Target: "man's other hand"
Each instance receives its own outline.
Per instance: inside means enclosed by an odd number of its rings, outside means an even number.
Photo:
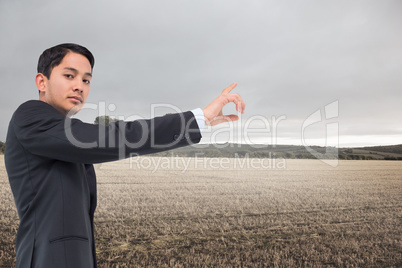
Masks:
[[[237,112],[244,113],[245,108],[245,104],[240,95],[236,93],[229,94],[231,90],[237,86],[237,83],[233,83],[233,84],[223,90],[219,96],[203,109],[205,120],[205,125],[213,126],[225,122],[238,120],[239,118],[238,116],[233,114],[227,115],[223,115],[222,110],[225,105],[231,102],[235,103]]]

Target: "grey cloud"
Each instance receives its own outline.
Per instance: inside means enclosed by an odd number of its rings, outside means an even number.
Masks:
[[[38,56],[46,48],[61,42],[75,42],[85,45],[95,54],[96,60],[93,81],[89,101],[95,103],[101,101],[116,104],[117,108],[112,114],[150,116],[150,104],[166,102],[187,110],[205,106],[220,93],[223,88],[236,81],[240,84],[234,91],[240,93],[247,103],[246,118],[258,114],[266,116],[287,114],[289,130],[281,135],[298,137],[303,120],[316,110],[335,100],[339,100],[340,135],[374,135],[386,137],[402,134],[398,118],[402,113],[399,103],[402,99],[400,71],[402,66],[402,37],[399,33],[402,22],[400,1],[289,1],[147,1],[121,1],[117,2],[89,1],[2,1],[0,3],[1,43],[0,66],[3,97],[0,101],[0,140],[4,140],[7,123],[15,107],[26,99],[38,98],[33,81]],[[92,122],[91,113],[83,113],[82,119]],[[233,105],[223,111],[234,113]]]

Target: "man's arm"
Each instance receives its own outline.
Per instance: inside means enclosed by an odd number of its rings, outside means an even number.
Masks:
[[[198,143],[201,138],[202,116],[206,125],[213,125],[239,119],[236,115],[223,116],[222,109],[227,103],[234,102],[239,112],[244,112],[244,102],[238,94],[228,94],[236,85],[236,83],[223,90],[222,94],[201,111],[197,109],[183,113],[171,114],[146,120],[137,120],[128,122],[120,121],[112,123],[108,127],[84,123],[76,119],[71,119],[60,114],[50,105],[41,101],[30,101],[20,106],[13,117],[11,127],[22,146],[33,154],[55,159],[71,162],[88,163],[97,163],[117,160],[128,157],[133,154],[140,155],[158,152]]]
[[[171,114],[146,120],[144,119],[126,122],[122,121],[115,122],[107,126],[88,124],[76,119],[71,119],[60,114],[50,105],[41,101],[29,101],[20,106],[15,113],[10,125],[21,145],[32,154],[63,161],[85,163],[97,163],[117,160],[128,157],[132,154],[140,155],[158,152],[197,143],[201,140],[201,135],[193,113],[189,111],[183,113]]]
[[[201,132],[202,132],[203,128],[204,130],[205,124],[205,119],[203,110],[201,108],[197,108],[190,111],[193,113],[196,120],[198,126]]]

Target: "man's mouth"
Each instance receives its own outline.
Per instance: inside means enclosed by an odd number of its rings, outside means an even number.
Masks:
[[[68,98],[71,99],[79,103],[82,103],[83,101],[81,97],[75,96],[70,97]]]

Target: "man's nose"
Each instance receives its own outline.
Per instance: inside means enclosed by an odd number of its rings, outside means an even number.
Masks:
[[[84,82],[81,80],[77,79],[77,81],[74,86],[74,89],[72,90],[76,91],[83,92],[84,86]]]

